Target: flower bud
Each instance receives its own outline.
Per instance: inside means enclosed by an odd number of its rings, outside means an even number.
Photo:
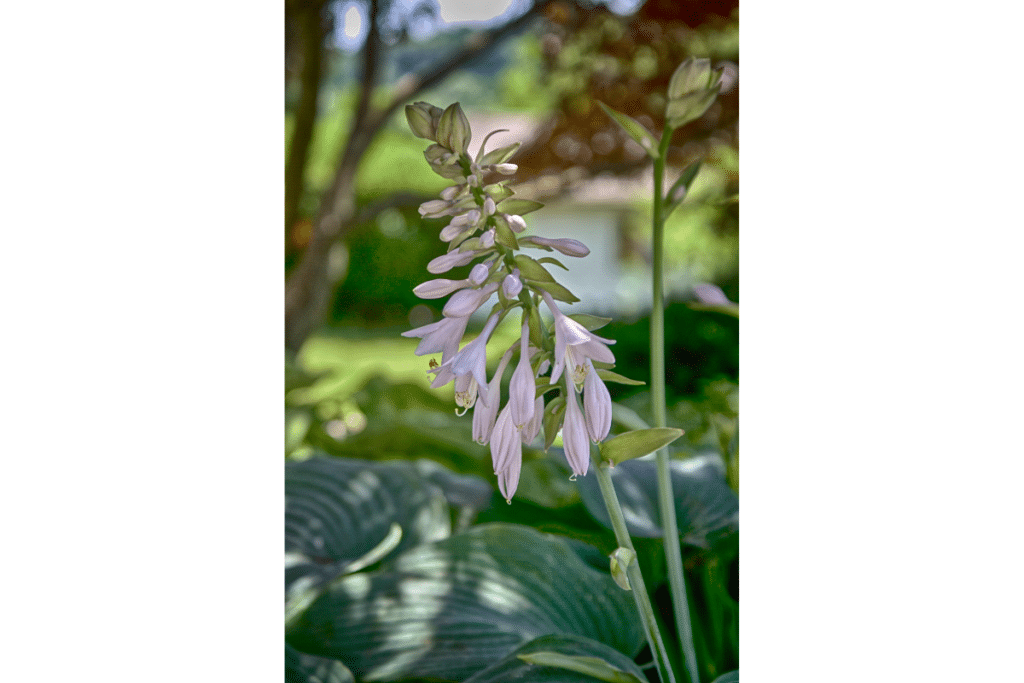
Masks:
[[[453,251],[437,257],[429,262],[427,266],[428,273],[439,274],[446,272],[452,268],[465,265],[481,254],[481,251]]]
[[[581,242],[577,240],[566,238],[562,238],[554,239],[535,236],[520,239],[521,243],[538,245],[552,248],[567,256],[580,257],[586,257],[590,252],[589,248]]]
[[[408,123],[413,133],[418,137],[434,141],[436,142],[436,122],[430,110],[437,108],[424,102],[418,102],[414,104],[405,106],[405,110]]]
[[[520,434],[522,442],[527,445],[531,444],[538,434],[542,425],[545,407],[543,395],[536,398],[534,408],[533,416],[522,428]]]
[[[570,387],[567,392],[566,399],[566,410],[562,430],[563,446],[566,458],[575,475],[586,475],[590,462],[590,446],[584,420],[575,391]]]
[[[676,100],[693,92],[707,89],[710,84],[711,71],[710,60],[705,58],[695,58],[691,57],[684,61],[676,70],[671,77],[668,92],[669,99]]]
[[[520,342],[520,359],[511,379],[509,390],[510,394],[509,399],[512,420],[517,428],[521,428],[532,418],[535,405],[535,396],[536,384],[532,368],[530,364],[528,348],[529,328],[528,322],[524,320]]]
[[[505,277],[502,283],[502,291],[506,298],[512,299],[517,298],[523,287],[520,277],[520,273],[519,269],[514,269],[513,272]]]
[[[425,218],[434,218],[446,215],[451,207],[450,202],[442,200],[429,200],[420,205],[418,210],[421,216]]]
[[[480,237],[480,245],[485,248],[490,248],[494,246],[495,240],[495,230],[491,229],[483,233]]]
[[[516,233],[521,233],[526,229],[527,225],[524,218],[522,216],[514,214],[502,214],[512,231]]]
[[[419,298],[426,299],[436,299],[447,295],[459,289],[465,288],[468,284],[466,280],[435,279],[422,283],[415,287],[413,291]]]
[[[471,137],[471,133],[469,123],[459,103],[452,103],[443,113],[440,118],[437,129],[437,142],[457,154],[466,154]]]
[[[458,318],[469,316],[479,308],[497,289],[498,285],[496,283],[479,290],[473,289],[463,289],[453,294],[443,308],[443,315],[447,317]]]
[[[452,201],[466,188],[461,185],[454,185],[444,189],[440,194],[441,198],[448,201]]]
[[[477,209],[471,209],[470,211],[458,215],[453,218],[450,225],[461,226],[476,225],[480,217],[480,211]]]
[[[477,286],[481,285],[487,278],[489,273],[489,265],[486,263],[479,263],[472,268],[468,279],[470,283]]]
[[[605,439],[610,431],[612,407],[610,395],[606,386],[599,376],[589,357],[586,361],[587,372],[584,382],[584,408],[587,431],[590,438],[594,443],[598,443]]]
[[[517,172],[518,168],[517,164],[509,163],[500,163],[493,166],[494,170],[503,175],[512,175]]]
[[[493,199],[489,196],[484,200],[484,205],[483,212],[485,216],[492,216],[495,212],[495,203]]]

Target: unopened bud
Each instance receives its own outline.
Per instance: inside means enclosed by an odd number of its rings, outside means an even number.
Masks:
[[[495,214],[495,204],[494,199],[488,196],[485,200],[483,210],[485,216],[489,216]]]
[[[522,233],[527,227],[525,220],[522,216],[514,214],[503,214],[511,230],[516,233]]]
[[[494,246],[495,238],[495,230],[491,229],[483,233],[479,238],[481,247],[485,248],[489,248]]]
[[[479,263],[472,268],[468,280],[474,285],[480,285],[485,281],[489,273],[489,265],[486,263]]]
[[[520,272],[519,269],[514,269],[513,272],[505,277],[502,283],[502,288],[505,298],[512,299],[518,296],[521,291],[523,286],[519,276]]]
[[[668,99],[678,99],[693,92],[707,90],[711,84],[711,71],[710,60],[705,58],[695,58],[691,57],[683,62],[676,70],[671,78],[668,91]]]
[[[503,175],[512,175],[517,172],[518,168],[517,164],[509,163],[500,163],[493,166],[494,170]]]
[[[418,137],[434,141],[436,141],[436,131],[429,108],[432,105],[422,102],[405,106],[406,117],[411,130]]]

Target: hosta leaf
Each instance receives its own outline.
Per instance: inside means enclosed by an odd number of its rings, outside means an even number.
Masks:
[[[739,670],[734,670],[721,675],[715,679],[712,683],[739,683]]]
[[[599,642],[577,635],[545,635],[526,643],[486,669],[467,679],[464,683],[511,683],[515,682],[546,683],[593,683],[597,681],[620,681],[624,683],[639,683],[647,680],[642,671],[633,661],[621,653]],[[590,664],[599,675],[598,677],[556,666],[533,663],[525,660],[535,659],[546,660],[552,653],[568,658],[574,658],[581,664]]]
[[[343,661],[361,681],[390,681],[413,677],[459,682],[499,660],[524,642],[543,635],[583,633],[630,658],[636,654],[644,639],[633,602],[606,574],[585,564],[564,540],[521,525],[486,524],[437,542],[417,546],[386,562],[378,571],[340,577],[300,618],[288,632],[288,642],[299,650]]]
[[[451,533],[449,509],[442,491],[421,474],[411,462],[381,463],[340,458],[316,457],[304,461],[285,463],[285,548],[291,563],[286,570],[286,583],[291,584],[302,577],[307,577],[306,585],[314,585],[329,580],[345,570],[350,563],[366,555],[392,533],[392,524],[400,526],[400,540],[389,554],[393,554],[422,543],[447,537]]]
[[[670,471],[676,505],[677,520],[679,533],[685,542],[698,547],[708,547],[719,538],[738,529],[738,498],[727,484],[720,458],[716,454],[669,461]],[[629,532],[634,536],[654,538],[663,534],[658,506],[656,464],[655,460],[632,460],[613,467],[609,471],[619,497]],[[611,523],[595,478],[583,477],[577,480],[583,502],[594,517],[606,527],[611,528]]]
[[[302,653],[285,643],[285,683],[354,683],[354,678],[351,672],[339,661]]]

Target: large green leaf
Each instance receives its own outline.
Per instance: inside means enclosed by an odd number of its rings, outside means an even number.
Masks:
[[[325,457],[316,457],[303,461],[285,463],[285,518],[286,584],[293,585],[302,577],[306,586],[319,585],[350,569],[352,562],[366,556],[385,540],[395,536],[393,525],[398,524],[398,543],[390,543],[387,554],[393,554],[422,543],[448,537],[451,532],[450,512],[442,490],[422,474],[409,462],[386,463]]]
[[[285,643],[285,683],[354,683],[354,678],[350,670],[341,663],[335,660],[302,653]]]
[[[479,525],[450,538],[411,549],[385,563],[379,570],[341,577],[301,615],[288,631],[288,641],[299,650],[341,660],[363,681],[391,681],[412,676],[457,682],[489,666],[528,640],[547,634],[585,634],[631,657],[637,653],[644,639],[632,599],[606,573],[586,565],[564,540],[517,524]]]
[[[714,680],[713,683],[739,683],[739,670],[734,670],[721,675]]]
[[[521,655],[529,656],[536,653],[553,652],[576,657],[595,657],[603,661],[610,672],[622,672],[617,678],[626,682],[631,674],[638,681],[647,681],[646,677],[634,661],[618,651],[599,642],[578,635],[545,635],[524,644],[496,663],[466,680],[465,683],[508,683],[526,681],[533,683],[590,683],[610,679],[596,677],[556,667],[532,664],[520,658]]]
[[[679,532],[685,542],[698,547],[708,547],[720,537],[738,529],[738,498],[727,484],[720,458],[716,454],[669,462]],[[663,534],[658,503],[656,462],[652,460],[631,460],[609,469],[631,535],[650,538],[659,537]],[[611,529],[611,524],[596,479],[590,476],[577,479],[583,502],[598,521]]]

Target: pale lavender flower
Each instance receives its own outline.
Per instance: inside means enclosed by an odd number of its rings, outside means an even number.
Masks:
[[[590,447],[584,418],[575,391],[569,388],[566,397],[566,410],[562,430],[563,447],[567,461],[575,475],[585,475],[588,471],[590,460]]]
[[[591,333],[579,323],[564,315],[557,306],[549,293],[542,291],[542,296],[554,316],[555,348],[550,384],[554,384],[562,374],[563,368],[567,365],[573,376],[570,380],[574,383],[583,379],[574,375],[582,371],[581,365],[590,358],[603,362],[614,363],[614,356],[606,345],[616,343],[612,340],[603,338]]]
[[[471,375],[465,375],[455,378],[454,391],[456,405],[464,409],[461,413],[456,410],[457,415],[464,415],[467,410],[472,407],[476,402],[478,392],[476,379]]]
[[[520,432],[522,442],[525,444],[531,444],[538,434],[542,425],[545,406],[543,395],[537,397],[535,401],[533,417],[523,426]]]
[[[471,232],[475,230],[475,226],[469,225],[457,225],[453,222],[441,230],[439,237],[443,242],[450,242],[464,234]]]
[[[487,196],[484,202],[484,210],[483,212],[485,216],[489,216],[494,214],[496,209],[495,201],[491,196]]]
[[[499,414],[496,420],[490,443],[492,458],[492,463],[496,474],[506,470],[514,461],[521,460],[522,446],[518,430],[512,422],[510,409],[507,404]]]
[[[503,293],[507,299],[513,299],[518,296],[521,291],[523,286],[520,277],[520,270],[517,268],[505,277],[502,284]]]
[[[469,321],[468,317],[458,318],[444,317],[440,321],[407,331],[401,335],[408,338],[422,338],[414,353],[420,356],[433,353],[442,352],[442,364],[457,352],[459,342],[464,334]]]
[[[512,353],[510,349],[502,357],[487,390],[489,397],[493,397],[489,405],[479,402],[474,409],[473,420],[473,440],[481,444],[489,443],[500,404],[500,385],[503,374],[511,358]]]
[[[584,380],[584,390],[583,395],[585,419],[588,434],[594,443],[598,443],[605,439],[610,431],[612,412],[611,398],[608,389],[599,376],[589,357],[586,361],[586,376]]]
[[[520,239],[520,244],[532,245],[530,244],[545,246],[552,248],[567,256],[580,257],[586,257],[590,252],[589,248],[581,242],[577,240],[566,238],[547,238],[535,236],[531,236]]]
[[[455,267],[466,265],[484,252],[484,250],[472,250],[464,252],[458,251],[452,251],[436,258],[430,261],[427,266],[427,270],[433,274],[440,274],[446,272]]]
[[[503,175],[512,175],[516,173],[518,169],[518,165],[511,163],[499,163],[492,166],[493,170]]]
[[[453,185],[444,189],[440,194],[441,198],[450,202],[455,200],[464,190],[466,186],[460,185]]]
[[[528,347],[529,333],[528,320],[524,312],[524,318],[520,343],[520,359],[511,379],[509,390],[510,394],[509,401],[512,420],[517,428],[522,428],[533,416],[536,388],[535,379],[530,362]]]
[[[448,381],[441,381],[443,377],[441,371],[446,368],[457,378],[466,374],[472,374],[478,383],[479,400],[489,406],[486,375],[486,343],[501,317],[501,312],[495,312],[488,320],[480,334],[477,338],[465,346],[447,362],[432,370],[438,376],[430,386],[437,389]]]
[[[509,504],[518,486],[520,475],[522,458],[520,449],[519,457],[516,457],[511,460],[507,468],[497,473],[497,479],[499,490]]]
[[[498,283],[493,283],[480,289],[463,289],[453,294],[443,308],[443,314],[447,317],[465,317],[470,315],[478,309],[498,288]]]
[[[490,248],[494,246],[495,240],[495,231],[492,227],[492,229],[488,230],[481,234],[480,239],[480,243],[482,247],[486,248]]]

